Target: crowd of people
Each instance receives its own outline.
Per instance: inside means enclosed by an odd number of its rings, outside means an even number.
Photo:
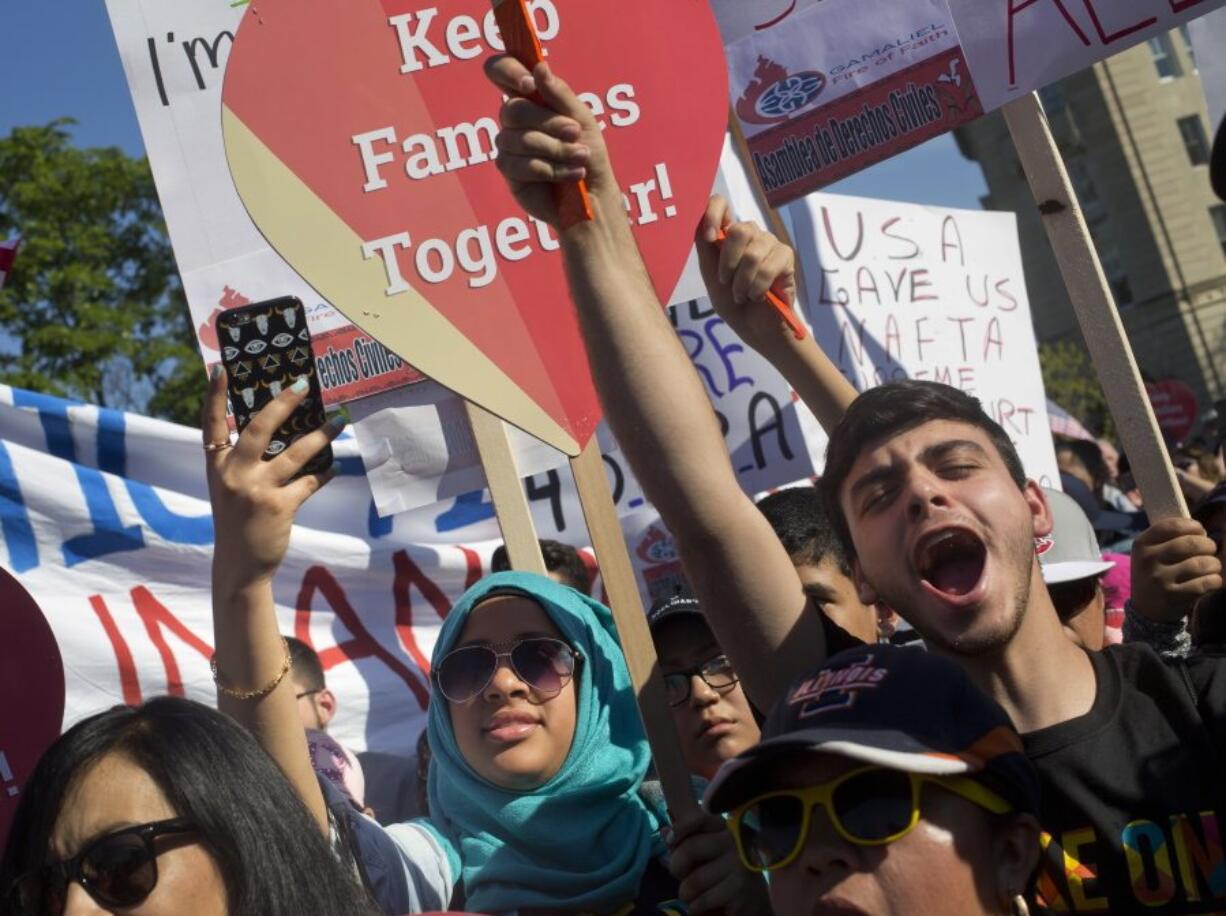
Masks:
[[[736,333],[775,365],[831,435],[822,478],[754,502],[741,491],[703,387],[658,301],[623,213],[621,193],[595,119],[573,91],[544,64],[531,71],[502,56],[487,71],[504,96],[497,164],[526,213],[557,228],[556,184],[584,178],[595,218],[557,232],[584,341],[606,416],[639,481],[675,540],[691,590],[653,605],[647,619],[683,755],[702,813],[673,820],[655,778],[626,660],[608,609],[591,595],[591,571],[563,544],[546,547],[549,578],[508,570],[504,554],[446,615],[431,658],[432,695],[415,769],[391,770],[344,748],[326,733],[339,704],[312,649],[278,630],[272,587],[297,511],[333,474],[297,474],[342,427],[329,424],[264,461],[270,436],[307,392],[295,385],[266,406],[230,447],[223,374],[213,373],[203,423],[208,481],[217,530],[213,582],[218,710],[170,697],[110,710],[75,725],[48,751],[27,785],[0,864],[0,900],[6,912],[268,914],[462,911],[483,913],[1012,914],[1035,912],[1204,913],[1226,910],[1226,867],[1217,812],[1225,812],[1226,688],[1222,537],[1226,493],[1220,483],[1200,490],[1192,519],[1147,520],[1098,443],[1060,443],[1061,490],[1028,479],[1012,442],[972,396],[936,383],[903,380],[857,394],[812,339],[796,340],[762,298],[795,295],[794,253],[714,197],[695,234],[699,260],[715,308]]]

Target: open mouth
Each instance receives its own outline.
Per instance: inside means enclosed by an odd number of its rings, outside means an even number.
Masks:
[[[955,601],[969,596],[982,581],[986,560],[986,547],[978,537],[968,530],[959,528],[947,528],[924,538],[916,550],[915,566],[922,580],[944,598]]]

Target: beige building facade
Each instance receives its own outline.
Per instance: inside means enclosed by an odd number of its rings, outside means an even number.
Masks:
[[[1192,387],[1204,412],[1226,393],[1226,205],[1213,195],[1207,172],[1213,132],[1186,33],[1179,29],[1131,49],[1045,89],[1041,95],[1142,371],[1155,380],[1179,378]],[[1038,340],[1080,339],[1077,324],[1052,251],[1002,117],[998,112],[957,130],[960,151],[981,166],[990,192],[981,200],[985,208],[1017,212],[1028,291]]]

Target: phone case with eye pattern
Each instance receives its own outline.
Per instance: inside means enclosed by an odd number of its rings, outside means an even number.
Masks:
[[[316,372],[305,311],[300,300],[295,297],[283,297],[228,310],[217,318],[218,335],[228,379],[228,392],[237,427],[241,433],[262,408],[301,377],[308,378],[309,389],[305,398],[276,432],[263,456],[266,461],[281,453],[303,436],[323,425],[325,416],[320,385]],[[333,463],[332,447],[328,445],[313,457],[296,476],[323,472]]]

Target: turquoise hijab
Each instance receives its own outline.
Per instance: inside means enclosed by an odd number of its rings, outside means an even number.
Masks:
[[[487,577],[468,590],[453,607],[442,628],[431,659],[434,666],[454,647],[472,609],[494,593],[520,593],[541,605],[568,643],[584,653],[574,681],[578,713],[572,747],[559,773],[537,790],[518,792],[497,787],[478,775],[464,759],[455,740],[446,699],[434,688],[427,718],[432,758],[428,782],[431,819],[425,822],[449,856],[452,873],[463,882],[467,910],[494,912],[533,907],[578,911],[608,910],[634,900],[648,859],[665,851],[657,831],[665,821],[663,810],[647,805],[638,791],[650,764],[650,751],[639,719],[630,678],[609,609],[587,596],[535,574],[508,572]]]

